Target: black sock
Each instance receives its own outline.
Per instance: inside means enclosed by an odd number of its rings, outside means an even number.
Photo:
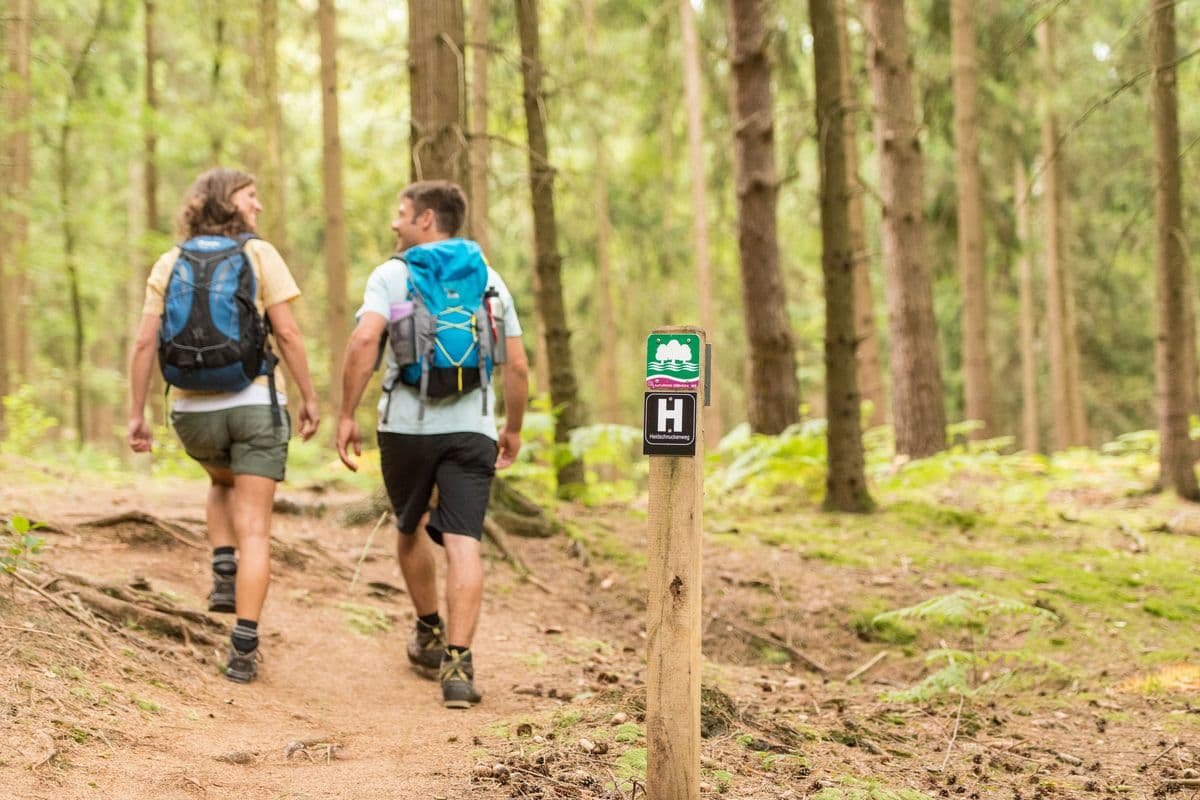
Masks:
[[[238,618],[233,629],[231,639],[233,646],[238,652],[243,654],[251,652],[257,648],[259,642],[258,631],[258,622],[244,619]]]
[[[235,548],[231,546],[220,547],[214,548],[212,559],[212,569],[215,574],[224,577],[232,577],[236,575],[237,567]]]
[[[470,647],[465,647],[453,645],[447,645],[446,650],[447,653],[452,656],[456,655],[465,656],[470,656]]]
[[[428,615],[418,616],[418,622],[422,624],[427,628],[441,627],[441,620],[438,612],[436,611]]]

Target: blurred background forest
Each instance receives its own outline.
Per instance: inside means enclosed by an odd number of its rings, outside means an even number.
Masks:
[[[0,262],[5,339],[0,374],[10,452],[77,443],[112,455],[123,451],[126,357],[150,263],[175,241],[174,213],[195,174],[216,164],[244,168],[259,176],[260,232],[281,249],[305,293],[296,308],[322,398],[333,398],[333,366],[351,321],[331,319],[327,236],[331,219],[345,219],[345,301],[352,314],[370,270],[390,254],[396,193],[412,178],[409,9],[400,2],[357,0],[335,9],[342,208],[330,211],[323,176],[322,60],[317,1],[6,0]],[[973,4],[983,279],[990,437],[1011,435],[1007,446],[1046,450],[1068,444],[1098,446],[1126,432],[1155,427],[1155,157],[1152,106],[1151,4],[1143,0],[982,0]],[[758,267],[739,257],[731,32],[744,3],[650,3],[615,0],[546,0],[540,6],[540,65],[549,162],[553,169],[563,299],[582,422],[640,426],[645,335],[658,325],[702,323],[694,179],[703,187],[717,414],[709,427],[727,433],[748,420],[748,319],[740,276]],[[799,389],[798,420],[825,416],[825,316],[813,31],[805,2],[781,0],[763,6],[777,182],[778,254]],[[465,136],[486,167],[486,219],[472,228],[511,287],[531,335],[536,326],[534,231],[517,11],[514,4],[470,2],[459,71],[435,79],[460,82]],[[920,145],[924,157],[923,214],[945,417],[965,421],[964,312],[950,0],[914,0],[905,8]],[[838,4],[846,36],[850,120],[865,218],[864,256],[880,378],[887,387],[891,346],[884,276],[877,102],[870,88],[869,2]],[[1059,227],[1079,364],[1067,378],[1081,399],[1085,425],[1057,441],[1052,411],[1064,402],[1048,368],[1046,176],[1062,177]],[[1200,1],[1173,2],[1179,52],[1176,62],[1184,221],[1200,217],[1200,193],[1190,188],[1200,169],[1200,58]],[[1022,355],[1020,290],[1023,258],[1029,266],[1033,343]],[[694,103],[687,98],[688,15],[696,25]],[[529,334],[526,345],[539,361],[534,389],[547,393],[546,348]],[[886,388],[864,412],[868,427],[891,421]],[[1033,354],[1036,394],[1023,398],[1020,375]],[[1048,61],[1037,32],[1053,26],[1056,51]],[[700,109],[693,130],[700,160],[689,159],[689,109]],[[431,14],[436,3],[412,0],[413,13]],[[1184,252],[1194,252],[1197,238],[1184,224]],[[1047,144],[1046,118],[1058,119]],[[871,395],[861,363],[858,384]]]

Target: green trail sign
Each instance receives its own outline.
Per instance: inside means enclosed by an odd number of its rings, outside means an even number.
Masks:
[[[700,336],[696,334],[651,334],[647,340],[646,371],[646,389],[678,391],[696,390],[699,384],[700,368]]]

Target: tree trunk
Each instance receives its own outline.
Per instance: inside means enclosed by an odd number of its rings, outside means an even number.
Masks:
[[[490,250],[488,215],[489,210],[488,181],[490,154],[490,144],[488,136],[488,73],[491,50],[489,34],[490,0],[471,0],[470,13],[471,74],[470,93],[470,180],[469,195],[470,237],[481,245],[485,253]]]
[[[216,0],[213,7],[213,50],[211,66],[208,104],[211,109],[221,108],[226,103],[222,95],[222,73],[224,69],[225,51],[225,38],[227,23],[224,1]],[[224,156],[224,149],[227,126],[223,120],[215,116],[209,118],[210,152],[210,166],[222,164]]]
[[[1072,378],[1071,343],[1074,339],[1069,330],[1071,316],[1068,311],[1068,285],[1064,260],[1063,227],[1063,207],[1064,193],[1062,173],[1063,152],[1059,149],[1057,116],[1050,100],[1046,99],[1041,128],[1042,156],[1045,165],[1043,179],[1046,275],[1047,335],[1049,346],[1050,393],[1052,398],[1052,444],[1054,451],[1085,443],[1077,435],[1081,424],[1076,419],[1078,385]],[[1038,26],[1038,40],[1042,53],[1044,78],[1047,85],[1055,85],[1057,81],[1053,28],[1047,19]]]
[[[887,424],[887,399],[880,357],[879,341],[876,330],[874,299],[871,282],[871,257],[868,251],[862,186],[859,181],[858,127],[854,110],[858,102],[851,78],[851,62],[845,3],[838,0],[835,11],[838,30],[841,88],[846,110],[842,117],[847,177],[849,184],[849,235],[854,257],[854,314],[857,343],[856,355],[861,398],[870,403],[869,425],[873,427]]]
[[[545,344],[550,370],[550,393],[552,405],[562,410],[555,419],[555,440],[558,447],[569,448],[569,433],[582,424],[583,412],[577,396],[577,383],[571,356],[570,332],[566,322],[561,279],[561,257],[558,251],[553,187],[556,170],[550,164],[545,118],[546,103],[542,87],[542,70],[536,0],[515,0],[521,49],[524,102],[529,148],[529,170],[535,241],[535,290],[537,311],[545,325]],[[581,459],[565,456],[557,472],[559,496],[569,497],[578,493],[584,486],[584,465]]]
[[[891,341],[892,414],[897,454],[919,459],[944,449],[946,420],[930,277],[925,253],[923,163],[912,86],[912,65],[903,0],[870,0],[865,4],[867,29],[870,42],[868,61],[875,106],[875,131],[880,163],[880,192],[883,204],[882,247],[885,270]]]
[[[30,72],[33,0],[10,0],[6,42],[8,46],[8,68],[11,78],[11,101],[5,112],[11,124],[7,145],[9,171],[5,189],[9,202],[6,212],[5,246],[10,304],[7,317],[0,324],[9,324],[8,350],[13,356],[9,364],[16,367],[10,373],[10,381],[18,385],[30,379],[32,353],[27,324],[30,305],[28,244],[31,171],[30,130],[31,120],[31,95]]]
[[[1039,430],[1036,341],[1036,318],[1033,273],[1031,253],[1029,191],[1024,163],[1018,158],[1014,167],[1014,191],[1016,222],[1019,251],[1018,261],[1020,320],[1020,341],[1022,388],[1022,448],[1035,453],[1041,450]]]
[[[604,422],[620,423],[618,369],[616,348],[619,337],[613,298],[614,290],[609,245],[612,229],[609,205],[609,189],[605,127],[609,115],[601,113],[592,117],[592,149],[595,154],[592,187],[596,225],[595,246],[599,324],[600,372],[597,376],[600,396],[600,415]],[[606,70],[595,54],[597,37],[594,0],[583,0],[583,13],[585,49],[588,66],[596,81],[592,88],[596,99],[607,95],[607,88],[603,80]]]
[[[861,400],[857,383],[854,304],[855,253],[850,230],[849,205],[851,195],[846,153],[844,116],[849,112],[841,72],[842,63],[834,0],[808,0],[813,41],[817,143],[819,152],[822,243],[822,266],[825,303],[825,348],[828,468],[824,509],[865,513],[873,506],[865,480],[861,425]]]
[[[155,33],[155,0],[144,0],[144,18],[145,76],[144,80],[145,108],[143,131],[144,148],[142,178],[143,182],[145,231],[160,231],[157,193],[158,176],[156,152],[157,148],[158,98],[155,71],[158,58]]]
[[[262,94],[259,99],[263,117],[264,149],[262,171],[257,180],[264,209],[260,216],[263,222],[260,228],[264,235],[280,252],[287,261],[289,254],[286,224],[287,219],[284,156],[285,125],[279,95],[279,82],[277,45],[279,24],[278,0],[259,0],[259,88]]]
[[[348,248],[342,178],[342,151],[339,128],[339,107],[337,73],[337,24],[334,0],[318,0],[317,18],[320,42],[323,124],[323,173],[325,224],[324,249],[326,281],[326,319],[330,357],[330,388],[331,401],[335,414],[340,405],[340,380],[342,361],[348,337],[347,282]]]
[[[982,422],[982,427],[971,432],[969,438],[982,439],[995,435],[987,332],[988,314],[988,291],[984,249],[982,179],[979,157],[978,83],[974,15],[972,0],[951,0],[953,68],[954,122],[957,186],[958,251],[962,300],[962,337],[966,419]]]
[[[463,186],[468,183],[467,142],[465,135],[464,60],[465,35],[462,0],[409,0],[409,59],[411,110],[411,163],[413,180],[447,179]]]
[[[738,202],[738,243],[744,317],[746,322],[748,358],[747,391],[748,419],[753,432],[777,434],[799,419],[799,394],[794,343],[790,328],[785,292],[780,266],[776,226],[776,202],[778,187],[775,164],[773,110],[765,0],[732,0],[729,10],[729,32],[732,71],[731,98],[733,108],[735,185]]]
[[[1200,501],[1200,492],[1193,464],[1193,446],[1189,436],[1189,411],[1186,384],[1189,374],[1194,374],[1196,351],[1195,341],[1186,336],[1195,326],[1186,319],[1187,305],[1185,301],[1187,261],[1186,232],[1183,226],[1182,185],[1179,162],[1180,142],[1177,101],[1175,8],[1173,3],[1162,0],[1149,0],[1150,9],[1153,76],[1151,90],[1155,148],[1156,268],[1157,330],[1155,354],[1157,415],[1160,440],[1160,483],[1172,487],[1182,498]]]
[[[711,343],[719,339],[713,307],[713,285],[708,236],[709,232],[707,187],[703,146],[703,116],[704,108],[701,65],[694,6],[690,0],[679,0],[684,82],[687,114],[689,171],[691,186],[692,226],[692,241],[699,306],[700,325],[706,332],[707,342]],[[718,391],[712,391],[711,405],[704,409],[705,450],[715,450],[722,434]],[[720,386],[714,378],[716,363],[709,365],[707,376],[712,386]]]

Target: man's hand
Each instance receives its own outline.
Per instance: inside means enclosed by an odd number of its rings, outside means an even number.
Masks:
[[[129,418],[127,429],[127,441],[133,452],[151,452],[153,438],[151,429],[144,416],[138,416]]]
[[[357,422],[351,417],[343,416],[339,419],[337,435],[337,448],[340,460],[352,471],[358,471],[358,465],[350,456],[348,450],[351,445],[356,456],[361,456],[362,452],[361,445],[361,436]]]
[[[511,431],[506,428],[500,432],[498,444],[498,453],[495,468],[500,469],[506,468],[514,463],[521,447],[520,431]]]
[[[316,398],[314,397],[303,401],[299,415],[300,426],[299,431],[302,440],[306,441],[312,438],[316,434],[320,420],[319,407]]]

